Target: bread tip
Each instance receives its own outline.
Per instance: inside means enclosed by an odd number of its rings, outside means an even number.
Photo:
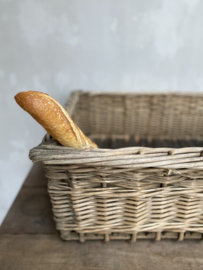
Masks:
[[[25,98],[25,97],[30,95],[31,93],[31,96],[34,92],[38,92],[36,91],[24,91],[17,93],[14,97],[14,98],[16,101],[18,103],[20,99]]]
[[[18,92],[14,97],[15,99],[25,94],[27,91],[20,91],[22,92]]]
[[[15,100],[18,105],[23,108],[23,100],[24,100],[29,96],[29,92],[31,91],[23,91],[18,93],[14,96],[14,98]]]
[[[18,103],[19,103],[20,96],[22,92],[20,92],[14,96],[15,101]]]

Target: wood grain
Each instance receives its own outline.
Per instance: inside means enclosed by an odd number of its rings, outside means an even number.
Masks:
[[[45,175],[42,163],[40,162],[38,162],[34,164],[31,169],[23,185],[23,187],[47,187],[48,180],[45,176]]]
[[[186,270],[193,269],[197,270],[202,268],[203,261],[202,256],[203,247],[202,242],[187,241],[176,243],[169,241],[164,241],[156,243],[149,241],[141,241],[135,244],[131,244],[128,242],[113,242],[105,243],[98,241],[92,241],[82,244],[75,242],[63,242],[55,235],[0,235],[0,270],[53,270],[57,269],[64,270],[73,270],[133,270],[178,270],[182,269]]]
[[[21,190],[0,228],[0,234],[6,234],[4,233],[15,234],[28,233],[32,234],[53,233],[57,233],[54,222],[52,216],[52,210],[50,200],[46,188],[42,187],[38,187],[32,188],[25,187],[21,189]]]

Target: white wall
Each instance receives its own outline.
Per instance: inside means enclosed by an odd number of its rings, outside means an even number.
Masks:
[[[56,98],[59,102],[63,103],[72,89],[97,90],[124,91],[166,91],[170,90],[189,91],[203,91],[203,1],[199,0],[59,0],[0,0],[0,121],[1,125],[0,150],[0,222],[2,221],[27,174],[32,164],[28,157],[29,149],[39,144],[45,132],[39,125],[14,102],[13,96],[20,91],[33,90],[46,92]]]

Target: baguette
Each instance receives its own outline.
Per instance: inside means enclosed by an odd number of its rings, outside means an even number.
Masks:
[[[97,145],[84,135],[84,134],[79,128],[73,121],[66,110],[60,105],[57,101],[47,94],[35,91],[28,91],[26,92],[21,92],[16,95],[15,99],[19,106],[23,108],[27,112],[40,124],[42,125],[49,134],[63,146],[71,147],[79,149],[93,148],[97,148]]]

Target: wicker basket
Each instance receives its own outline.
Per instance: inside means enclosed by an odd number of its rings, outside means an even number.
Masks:
[[[64,240],[74,240],[103,239],[107,241],[115,239],[129,239],[134,242],[138,239],[202,239],[203,229],[203,115],[203,95],[163,94],[130,94],[92,93],[77,91],[72,93],[65,107],[81,129],[99,145],[99,149],[78,150],[61,146],[47,134],[40,145],[30,151],[30,158],[35,162],[39,161],[43,162],[48,181],[48,189],[51,199],[56,226]]]

